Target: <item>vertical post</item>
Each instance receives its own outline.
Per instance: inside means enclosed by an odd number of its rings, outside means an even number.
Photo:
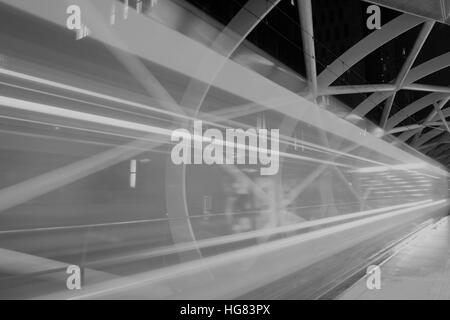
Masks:
[[[297,0],[300,19],[301,25],[301,29],[304,57],[306,69],[308,84],[309,82],[309,90],[312,96],[312,99],[314,102],[318,94],[317,81],[316,60],[315,56],[314,35],[312,15],[312,9],[311,0]]]
[[[136,183],[137,165],[137,161],[134,159],[130,161],[130,186],[131,188],[135,188],[136,187]]]

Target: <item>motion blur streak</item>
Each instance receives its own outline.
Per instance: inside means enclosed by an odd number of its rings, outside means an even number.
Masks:
[[[0,73],[6,75],[21,79],[35,82],[49,86],[71,91],[102,99],[109,101],[121,103],[144,109],[153,111],[169,115],[176,117],[187,117],[182,114],[175,113],[162,109],[154,108],[150,106],[138,103],[133,102],[108,95],[103,94],[92,91],[79,88],[61,83],[48,80],[25,74],[6,69],[0,68]]]
[[[158,108],[153,107],[107,95],[102,94],[79,88],[29,75],[17,72],[0,68],[0,73],[22,79],[35,82],[42,84],[75,92],[98,98],[104,99],[108,101],[121,103],[129,106],[136,107],[172,116],[186,119],[195,120],[196,118]],[[369,162],[371,163],[383,165],[384,164],[371,159],[359,157],[355,155],[328,148],[323,146],[299,139],[297,139],[296,143],[302,143],[302,147],[307,148],[314,148],[325,151]],[[266,102],[275,105],[288,104],[294,102],[286,99],[279,99],[277,100],[271,100]],[[287,143],[294,146],[295,140],[289,137],[281,136],[290,141],[283,141],[283,143]],[[199,117],[204,121],[211,117],[211,115],[199,113]],[[221,116],[214,116],[213,119],[219,122],[228,119]],[[235,123],[237,126],[248,127],[250,126],[240,123]],[[246,108],[246,105],[242,105],[238,108]],[[218,122],[215,126],[222,127]],[[68,99],[70,97],[64,97]],[[33,110],[38,111],[39,109]]]
[[[212,291],[208,290],[209,298],[228,297],[244,293],[252,288],[247,287],[254,281],[260,285],[273,281],[286,271],[294,266],[298,267],[304,260],[297,256],[289,258],[286,254],[284,260],[277,260],[269,265],[253,265],[254,259],[266,260],[264,256],[279,255],[284,252],[289,251],[302,244],[315,241],[320,242],[330,241],[332,235],[380,221],[400,215],[416,213],[422,209],[434,207],[439,208],[448,206],[448,200],[441,200],[411,208],[398,210],[377,216],[347,223],[302,235],[291,237],[287,239],[278,240],[246,249],[237,250],[231,253],[221,255],[214,257],[164,270],[138,275],[133,279],[119,280],[99,285],[93,288],[87,288],[85,293],[74,296],[68,299],[83,299],[98,296],[103,297],[108,296],[113,297],[116,291],[136,290],[140,287],[150,286],[146,289],[153,287],[166,287],[165,282],[175,281],[181,277],[187,277],[192,273],[202,273],[206,269],[212,269],[219,273],[221,268],[227,267],[228,272],[250,260],[250,267],[244,267],[250,279],[234,279],[240,283],[229,284],[230,279],[223,275],[218,276],[213,282],[207,285],[209,289],[216,288]],[[182,288],[186,292],[175,294],[176,298],[188,297],[201,298],[205,299],[204,293],[191,292],[192,288]],[[355,240],[351,239],[342,239],[342,243],[335,245],[328,243],[329,254],[338,248],[342,250],[342,245],[347,245]],[[322,256],[322,253],[316,253],[308,251],[302,253],[311,258],[316,255]],[[149,298],[171,298],[162,296],[153,296],[155,292],[149,292]]]
[[[126,19],[121,15],[125,2],[109,0],[100,1],[72,0],[82,8],[82,21],[91,31],[77,40],[77,31],[67,29],[67,1],[33,0],[0,0],[0,209],[0,299],[90,299],[121,298],[186,299],[316,298],[354,269],[364,267],[373,255],[449,212],[448,169],[402,142],[388,131],[355,114],[337,98],[315,99],[321,92],[309,92],[309,81],[247,40],[273,12],[277,12],[283,1],[250,0],[236,7],[236,12],[223,25],[192,5],[192,1],[164,0],[155,5],[145,0],[141,9],[131,5]],[[177,165],[170,159],[174,144],[170,138],[175,129],[184,129],[193,133],[194,121],[202,121],[204,129],[279,130],[279,171],[271,176],[260,175],[261,164],[244,164],[246,159],[232,159],[235,164]],[[66,285],[68,267],[77,266],[82,269],[82,290],[71,290]],[[420,23],[421,19],[399,16],[389,26],[405,23],[402,31]],[[269,149],[267,145],[249,146],[236,144],[248,152]],[[212,139],[192,133],[192,142],[212,143]],[[216,145],[224,147],[230,142],[218,140]],[[392,37],[385,30],[383,40]]]

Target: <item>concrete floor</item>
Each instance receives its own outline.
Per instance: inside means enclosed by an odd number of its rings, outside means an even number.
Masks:
[[[377,300],[381,299],[428,300],[445,300],[450,299],[450,226],[449,217],[445,217],[436,223],[419,232],[416,236],[401,246],[396,253],[380,265],[380,288],[369,289],[367,283],[370,277],[366,276],[360,280],[348,290],[338,297],[338,299],[349,300]]]

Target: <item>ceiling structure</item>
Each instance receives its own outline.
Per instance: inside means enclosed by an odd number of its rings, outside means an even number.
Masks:
[[[254,0],[242,1],[232,0],[236,3],[243,3],[227,23],[223,33],[230,32],[237,36],[223,46],[220,38],[215,40],[212,47],[220,51],[225,60],[233,56],[236,50],[267,17],[274,10],[282,4],[288,3],[297,13],[300,21],[302,57],[297,56],[295,60],[304,60],[305,70],[304,74],[308,85],[308,92],[299,93],[312,100],[327,96],[339,96],[357,95],[365,98],[356,105],[348,105],[352,110],[346,117],[350,121],[355,118],[368,117],[373,110],[381,110],[382,115],[377,123],[385,135],[394,135],[399,139],[450,167],[450,128],[446,120],[450,115],[450,88],[447,83],[449,79],[444,76],[438,78],[433,84],[421,82],[424,78],[437,74],[450,67],[450,51],[433,55],[433,47],[424,60],[418,58],[429,45],[440,46],[436,41],[428,41],[432,33],[441,25],[447,26],[450,0],[430,0],[424,1],[388,0],[367,1],[397,10],[398,14],[379,29],[370,32],[350,47],[342,52],[330,63],[325,64],[317,58],[319,47],[325,45],[317,40],[314,27],[313,5],[322,0]],[[341,85],[338,80],[359,63],[369,58],[371,54],[385,45],[397,41],[403,35],[417,28],[418,32],[413,44],[395,78],[385,83],[347,84]],[[404,105],[396,105],[395,100],[403,91],[422,93],[420,97]],[[22,6],[29,7],[31,2],[22,1],[4,0],[4,2],[17,7]],[[345,9],[345,2],[332,0]],[[443,31],[450,33],[448,28]],[[446,37],[442,42],[448,42]]]
[[[313,28],[317,23],[313,6],[334,5],[347,9],[345,1],[334,1],[324,5],[325,0],[292,0],[284,2],[279,0],[248,0],[232,17],[225,27],[233,31],[243,39],[249,36],[266,19],[272,11],[282,11],[278,7],[289,2],[292,8],[297,7],[302,40],[300,44],[304,62],[304,72],[296,70],[304,76],[309,90],[300,94],[311,100],[321,102],[321,97],[332,96],[340,97],[353,95],[364,98],[355,105],[346,103],[353,110],[345,117],[350,121],[363,118],[368,118],[381,128],[385,136],[394,136],[423,153],[450,167],[450,127],[446,118],[450,117],[450,91],[448,73],[441,73],[450,69],[450,50],[439,52],[447,48],[439,43],[441,34],[450,36],[448,27],[450,11],[450,0],[370,0],[362,3],[380,5],[390,11],[395,10],[394,17],[382,25],[380,29],[369,32],[346,50],[339,52],[326,47],[327,51],[333,51],[334,61],[327,63],[318,51],[326,46],[333,47],[325,41],[321,41]],[[352,68],[367,61],[372,54],[384,46],[397,41],[405,34],[414,35],[413,43],[395,77],[384,83],[371,83],[362,77],[364,84],[357,84],[342,80],[346,73],[353,72]],[[400,96],[406,91],[414,93],[413,100],[406,103]],[[382,114],[379,120],[374,120],[370,115],[375,110]],[[433,40],[430,35],[437,30],[439,31],[437,41],[435,32]],[[434,76],[432,83],[422,80]],[[191,2],[203,3],[201,0],[187,0]]]
[[[450,51],[440,55],[414,66],[416,59],[423,48],[433,28],[437,23],[448,22],[448,10],[450,1],[402,1],[398,0],[380,1],[369,1],[382,5],[401,10],[402,14],[371,33],[342,54],[321,72],[316,75],[315,46],[311,4],[311,0],[298,0],[298,4],[302,29],[303,48],[310,94],[315,98],[320,96],[369,93],[368,97],[356,106],[348,117],[355,115],[363,117],[381,104],[383,109],[381,120],[378,124],[384,131],[385,135],[394,134],[401,140],[446,165],[450,166],[450,129],[447,119],[450,115],[449,101],[450,95],[449,79],[442,78],[439,85],[422,84],[417,81],[450,66]],[[411,29],[419,25],[421,29],[397,77],[388,84],[373,84],[334,86],[332,83],[357,63],[365,58],[371,53]],[[424,91],[426,95],[393,113],[392,106],[397,93],[401,90]],[[424,110],[430,106],[434,106],[432,110],[415,125],[403,125],[403,121],[412,115]]]

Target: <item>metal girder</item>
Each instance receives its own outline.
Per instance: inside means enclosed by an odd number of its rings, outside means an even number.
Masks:
[[[381,119],[380,126],[381,127],[384,129],[386,128],[387,122],[391,112],[392,106],[396,97],[396,92],[394,92],[394,94],[387,99],[384,107]]]
[[[437,103],[433,104],[434,107],[436,112],[440,118],[445,127],[450,134],[450,128],[448,124],[444,115],[443,114],[441,109]],[[444,102],[445,104],[448,100],[448,97],[445,102]]]
[[[438,119],[438,118],[442,116],[442,117],[446,118],[446,117],[450,116],[450,109],[445,109],[440,116],[438,115],[436,109],[432,111],[426,119],[426,121],[434,121]],[[448,102],[450,99],[450,97],[446,97],[448,98],[441,100],[438,104],[438,109],[443,110],[445,106]]]
[[[417,38],[411,51],[403,65],[397,77],[396,86],[398,89],[403,87],[404,83],[409,72],[418,55],[434,25],[434,21],[428,21],[424,23],[424,24],[418,37]]]
[[[380,29],[372,33],[360,41],[344,53],[330,65],[325,68],[318,77],[318,82],[319,90],[326,88],[332,84],[337,79],[359,61],[384,44],[423,22],[423,18],[412,16],[407,14],[403,14],[389,22]]]
[[[420,84],[414,83],[403,87],[403,89],[408,90],[418,91],[433,92],[438,92],[449,93],[450,95],[450,87],[440,86],[432,85]]]
[[[411,69],[405,81],[406,84],[410,84],[426,76],[450,66],[450,52],[440,55],[425,62]]]
[[[372,94],[358,105],[351,113],[352,114],[357,115],[363,117],[379,104],[389,97],[395,93],[395,91],[391,91],[387,92],[376,92]]]
[[[417,147],[416,148],[421,146],[432,139],[440,135],[444,132],[444,133],[448,133],[445,131],[436,129],[432,129],[434,130],[431,130],[425,134],[424,134],[419,138],[417,140],[414,144],[413,142],[413,147]]]
[[[409,105],[405,107],[389,118],[387,122],[386,129],[390,130],[407,118],[412,115],[427,107],[435,102],[445,98],[449,95],[445,93],[434,92],[436,93],[431,93],[417,100]]]
[[[445,68],[450,66],[450,51],[427,61],[411,69],[408,74],[405,80],[405,86],[409,85],[420,79]],[[386,99],[394,93],[394,91],[390,92],[376,92],[371,95],[358,105],[352,112],[352,113],[360,116],[364,116],[368,113],[381,102]]]
[[[400,140],[404,142],[406,141],[413,136],[418,132],[422,130],[422,128],[417,128],[415,129],[403,132],[400,136],[396,137]]]
[[[313,99],[317,98],[317,78],[316,63],[315,52],[314,39],[313,37],[314,33],[313,28],[312,11],[311,0],[297,0],[300,19],[302,30],[302,34],[304,57],[306,69],[306,74],[310,89]]]
[[[355,85],[335,86],[331,86],[323,90],[318,94],[323,95],[331,95],[352,94],[361,93],[376,92],[380,92],[393,91],[397,88],[392,84],[374,84],[372,85]]]
[[[423,128],[430,126],[438,126],[445,125],[445,123],[441,122],[432,122],[432,123],[408,125],[400,127],[396,127],[387,132],[387,134],[392,134],[397,133],[414,130],[416,129]]]
[[[430,143],[424,144],[422,144],[418,149],[421,151],[426,152],[427,149],[430,149],[434,148],[439,145],[444,144],[450,144],[450,139],[448,136],[444,135],[440,139],[436,139],[438,140]]]
[[[426,118],[424,122],[425,123],[433,121],[437,119],[437,113],[434,109]],[[440,101],[438,105],[439,109],[443,109],[446,104],[449,100],[448,98],[441,101]],[[416,143],[419,138],[422,131],[422,129],[420,129],[416,134],[415,139],[414,137],[413,143]],[[445,117],[445,115],[443,112],[443,116]]]

